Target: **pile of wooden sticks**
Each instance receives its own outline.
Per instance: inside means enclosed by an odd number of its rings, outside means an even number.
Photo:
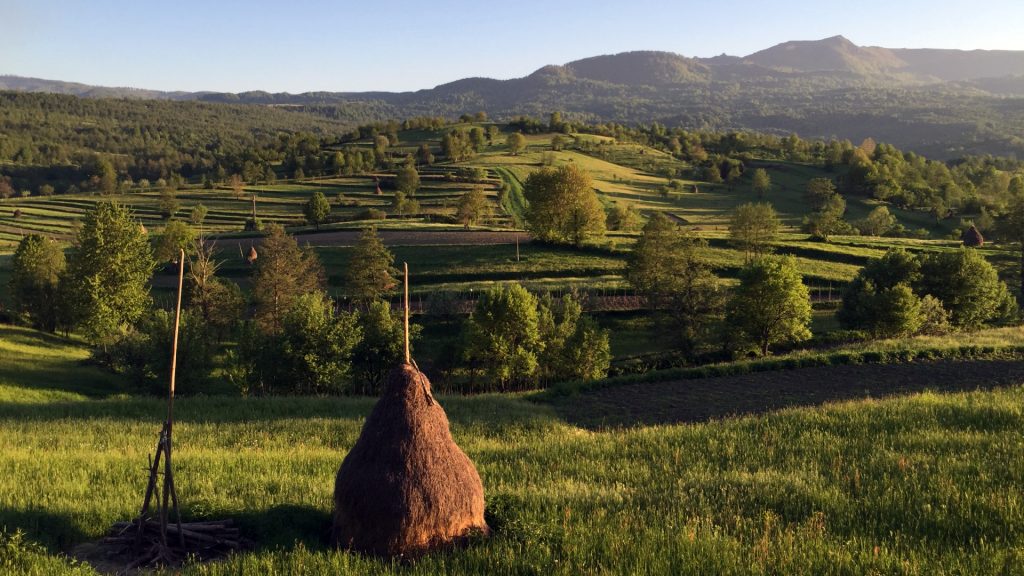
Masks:
[[[248,542],[241,537],[238,529],[231,520],[173,523],[166,524],[166,534],[162,532],[161,522],[151,519],[137,519],[132,521],[115,523],[109,535],[101,541],[100,546],[109,559],[131,559],[126,566],[128,570],[150,566],[177,566],[188,560],[203,560],[224,556],[231,552],[248,547]]]

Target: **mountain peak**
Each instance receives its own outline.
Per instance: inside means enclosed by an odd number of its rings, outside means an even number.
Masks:
[[[857,47],[854,43],[842,35],[836,35],[817,41],[823,44],[843,46],[852,46]]]
[[[747,56],[746,60],[766,67],[788,72],[837,72],[863,74],[876,74],[905,67],[906,63],[890,50],[882,48],[862,48],[840,34],[825,39],[808,41],[789,41]]]
[[[698,61],[675,53],[658,51],[632,51],[609,55],[596,56],[568,63],[563,67],[579,78],[620,84],[643,85],[660,85],[707,80],[708,68]]]

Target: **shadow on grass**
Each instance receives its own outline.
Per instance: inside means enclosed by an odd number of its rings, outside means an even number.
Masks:
[[[73,546],[82,542],[87,536],[79,527],[74,518],[67,514],[61,514],[35,508],[26,509],[0,509],[0,530],[9,534],[19,530],[23,531],[29,539],[41,545],[50,553],[57,553],[69,550]]]
[[[211,515],[210,519],[231,518],[238,526],[243,537],[253,542],[255,549],[291,549],[298,543],[310,550],[330,548],[329,535],[332,520],[330,511],[314,508],[310,506],[284,504],[261,510],[240,512],[234,511]]]
[[[183,516],[184,521],[198,521],[230,519],[236,523],[243,537],[253,542],[255,549],[290,549],[298,543],[310,550],[329,548],[328,538],[331,524],[331,512],[301,505],[280,505],[263,510],[241,512],[237,511],[227,511],[197,517]],[[79,529],[78,522],[71,515],[51,512],[35,508],[19,510],[7,509],[0,510],[0,530],[10,534],[20,530],[32,541],[42,546],[51,554],[68,553],[92,537]],[[104,532],[111,527],[103,526]],[[122,518],[125,522],[131,518]]]
[[[370,413],[377,397],[309,397],[277,396],[253,398],[211,396],[176,398],[175,403],[175,422],[191,424],[227,424],[257,422],[299,421],[321,419],[359,424]],[[100,420],[107,422],[151,424],[155,435],[166,415],[166,400],[154,397],[130,397],[90,401],[34,403],[0,402],[0,427],[6,421],[24,423],[32,422],[79,421]],[[536,404],[505,395],[489,394],[469,397],[443,395],[437,396],[453,426],[474,427],[486,423],[485,433],[498,434],[504,427],[543,426],[554,417],[547,411],[538,411]]]
[[[833,402],[906,395],[927,391],[958,392],[990,389],[1024,384],[1024,362],[1001,360],[983,361],[937,361],[900,364],[871,364],[816,367],[687,380],[622,385],[556,398],[551,402],[559,416],[568,423],[593,430],[663,424],[703,422],[725,418],[760,414],[793,407],[813,407]]]

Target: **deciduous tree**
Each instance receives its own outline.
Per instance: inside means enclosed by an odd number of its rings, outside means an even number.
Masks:
[[[493,383],[499,390],[506,391],[525,386],[538,369],[538,355],[542,349],[538,323],[536,298],[519,284],[510,284],[503,287],[496,287],[486,292],[477,302],[476,307],[467,324],[466,355],[472,366],[483,371],[486,379]]]
[[[177,199],[176,191],[172,189],[168,188],[161,191],[158,203],[159,214],[165,219],[169,219],[173,218],[180,208],[180,203]]]
[[[884,206],[878,206],[871,211],[867,217],[857,223],[856,226],[862,234],[874,236],[883,236],[891,232],[897,225],[897,218]]]
[[[192,207],[190,214],[190,221],[193,225],[200,226],[202,225],[209,210],[202,204],[197,204]]]
[[[150,304],[149,286],[154,268],[152,251],[146,232],[127,208],[112,202],[102,202],[86,213],[68,262],[68,277],[75,287],[75,307],[84,333],[91,342],[105,345],[139,318]]]
[[[748,261],[753,257],[765,254],[770,250],[770,243],[776,239],[781,224],[775,211],[771,204],[766,203],[748,203],[738,206],[732,216],[730,223],[730,237],[736,245],[746,253]]]
[[[632,204],[620,201],[613,205],[607,214],[606,221],[606,227],[610,230],[631,232],[636,230],[640,227],[641,221],[639,214]]]
[[[1008,320],[1016,316],[1017,307],[1005,283],[1001,281],[995,268],[975,249],[963,248],[957,251],[926,254],[921,259],[921,275],[916,287],[918,293],[931,295],[939,299],[950,314],[950,321],[955,326],[968,329],[977,328],[986,323]]]
[[[810,338],[811,306],[808,289],[803,283],[794,257],[759,257],[740,271],[740,285],[735,289],[727,308],[727,324],[731,331],[734,345],[755,345],[762,355],[768,355],[771,345],[783,342],[800,342]]]
[[[360,394],[374,395],[380,393],[383,382],[388,372],[398,363],[404,360],[404,323],[400,314],[393,314],[390,304],[383,300],[374,300],[358,314],[358,323],[362,336],[353,353],[353,392]],[[410,326],[410,347],[420,332],[420,326],[414,324]]]
[[[459,199],[456,216],[458,220],[467,228],[476,223],[486,216],[487,204],[485,193],[481,186],[474,186],[473,188],[462,195]]]
[[[157,263],[177,262],[181,250],[185,250],[187,255],[195,245],[196,234],[187,224],[179,220],[171,220],[164,228],[156,243],[154,257]]]
[[[516,156],[525,149],[527,142],[526,138],[521,132],[515,132],[508,135],[506,139],[506,144],[511,155]]]
[[[307,222],[314,225],[318,230],[320,225],[326,221],[331,211],[331,207],[330,203],[324,194],[316,190],[303,207],[303,212]]]
[[[752,188],[759,198],[764,198],[764,196],[770,192],[771,186],[771,178],[765,169],[761,168],[758,168],[754,170],[752,178]]]
[[[724,302],[724,296],[719,281],[708,264],[699,256],[704,243],[699,239],[685,233],[659,212],[649,219],[628,263],[626,277],[656,310],[661,310],[670,325],[669,329],[681,349],[688,354],[694,352],[699,345],[706,340],[714,323],[720,318]]]
[[[582,245],[587,239],[604,233],[606,216],[593,188],[591,177],[580,168],[570,164],[562,167],[542,169],[531,174],[524,184],[524,195],[530,204],[526,214],[527,228],[538,238],[545,241]]]
[[[406,159],[404,166],[398,170],[395,181],[396,188],[407,196],[411,197],[415,195],[420,186],[420,177],[411,156]]]

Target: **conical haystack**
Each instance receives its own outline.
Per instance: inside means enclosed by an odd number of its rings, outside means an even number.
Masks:
[[[412,555],[451,543],[471,534],[489,532],[484,517],[484,499],[482,482],[473,464],[452,439],[446,414],[431,395],[429,379],[411,364],[405,363],[390,372],[381,397],[368,418],[356,443],[344,460],[337,475],[334,495],[335,507],[332,540],[338,546],[372,554],[385,555]]]
[[[979,247],[984,246],[985,241],[983,236],[976,226],[972,225],[967,229],[962,232],[961,238],[963,245],[970,247]]]

